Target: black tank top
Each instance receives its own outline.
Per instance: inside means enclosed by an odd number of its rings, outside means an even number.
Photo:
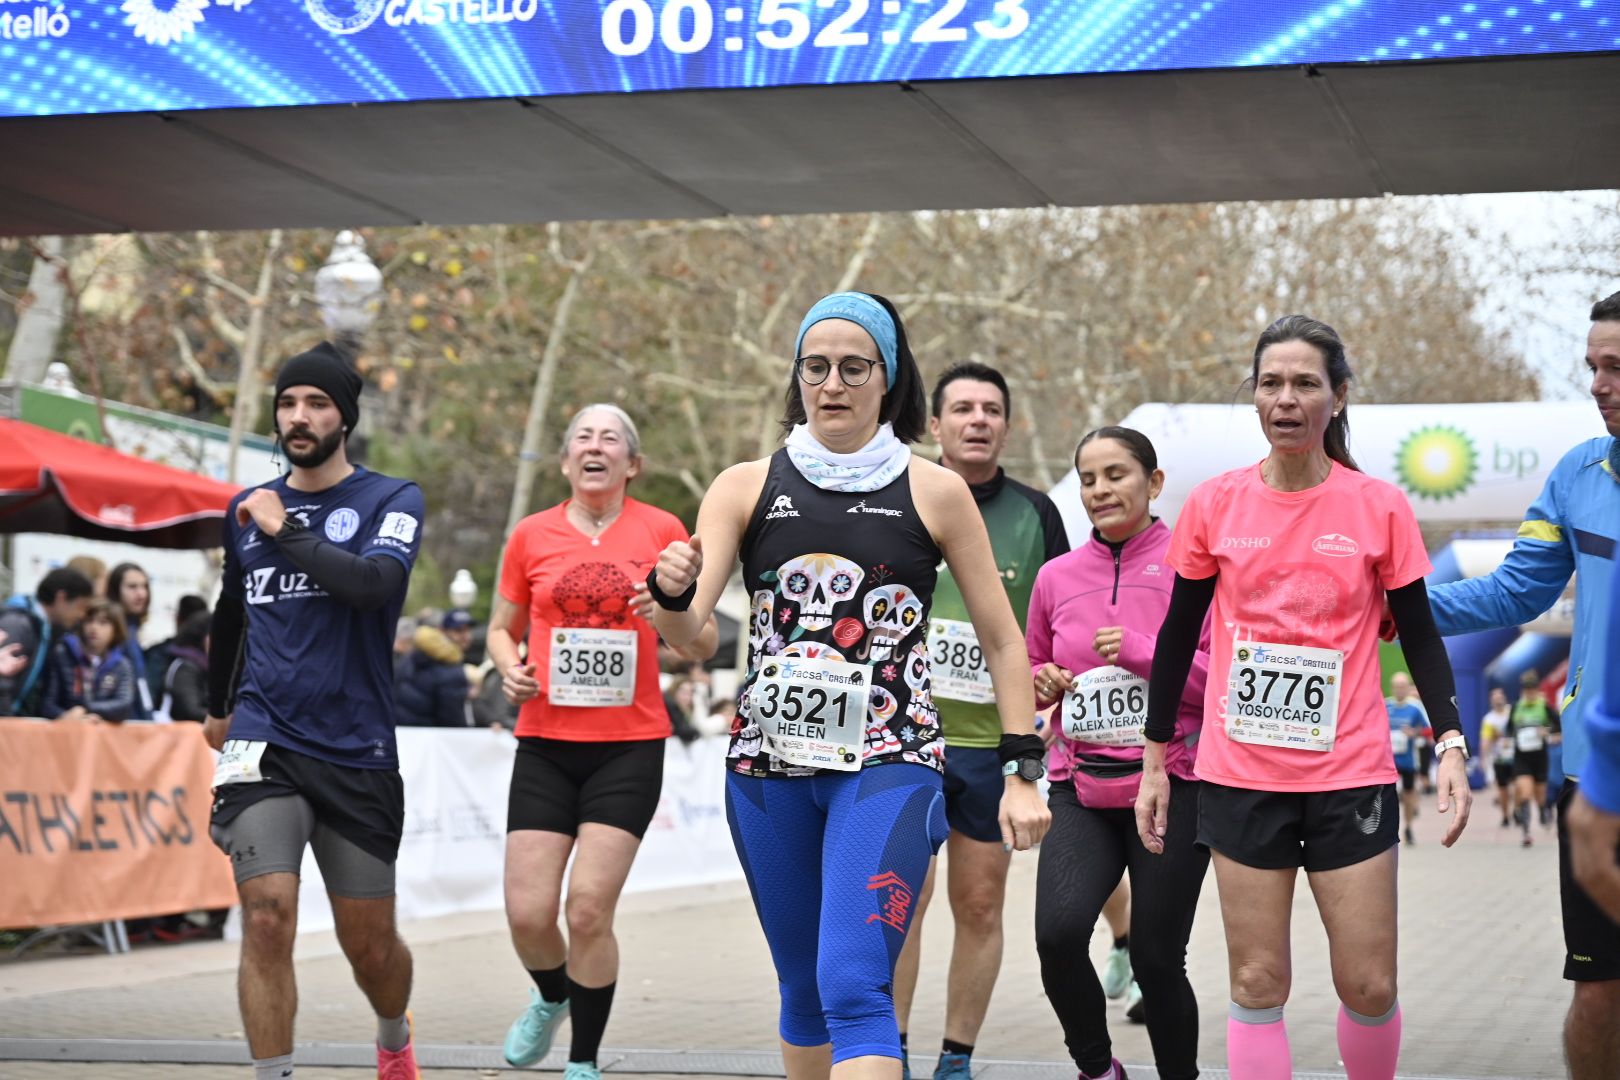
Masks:
[[[761,730],[752,719],[749,696],[765,656],[793,655],[871,665],[870,697],[862,766],[910,761],[943,771],[944,744],[931,694],[926,636],[940,552],[913,503],[909,470],[878,492],[851,493],[821,490],[803,477],[782,449],[772,455],[767,479],[740,546],[745,585],[751,596],[748,672],[741,689],[728,757],[735,772],[757,776],[811,776],[819,770],[784,764],[763,749]]]

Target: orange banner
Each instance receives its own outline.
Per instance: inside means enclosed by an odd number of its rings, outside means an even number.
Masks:
[[[208,836],[213,762],[199,725],[190,723],[115,725],[4,719],[0,724],[0,927],[16,928],[143,917],[230,906],[237,901],[229,862]]]

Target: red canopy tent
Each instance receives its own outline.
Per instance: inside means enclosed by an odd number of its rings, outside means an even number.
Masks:
[[[0,533],[40,532],[166,548],[206,548],[220,545],[223,519],[229,500],[239,491],[239,487],[135,457],[21,421],[0,418]]]

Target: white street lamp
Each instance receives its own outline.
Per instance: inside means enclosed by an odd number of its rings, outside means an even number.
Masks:
[[[336,236],[332,252],[315,276],[315,298],[326,326],[335,344],[351,359],[358,351],[359,343],[374,321],[379,308],[382,289],[382,273],[365,253],[363,237],[351,230],[343,230]]]
[[[469,570],[464,568],[457,570],[449,587],[449,597],[454,608],[469,609],[478,597],[478,587]]]

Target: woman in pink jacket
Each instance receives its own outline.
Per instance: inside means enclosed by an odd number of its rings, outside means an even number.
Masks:
[[[1082,438],[1075,456],[1085,509],[1094,529],[1088,542],[1043,566],[1036,579],[1027,621],[1027,641],[1039,706],[1058,704],[1048,765],[1052,826],[1042,846],[1037,880],[1036,937],[1044,987],[1065,1033],[1067,1046],[1083,1080],[1124,1080],[1125,1072],[1112,1055],[1102,987],[1088,957],[1089,939],[1104,904],[1128,868],[1132,890],[1129,948],[1159,1075],[1166,1080],[1197,1077],[1198,1007],[1185,970],[1187,944],[1209,855],[1195,846],[1196,812],[1193,767],[1208,666],[1208,627],[1181,700],[1176,738],[1167,746],[1167,770],[1178,795],[1169,805],[1186,819],[1168,835],[1181,838],[1161,855],[1150,854],[1138,838],[1133,809],[1141,775],[1147,690],[1157,632],[1167,609],[1174,575],[1164,561],[1172,531],[1148,512],[1164,481],[1151,441],[1131,428],[1104,427]]]

